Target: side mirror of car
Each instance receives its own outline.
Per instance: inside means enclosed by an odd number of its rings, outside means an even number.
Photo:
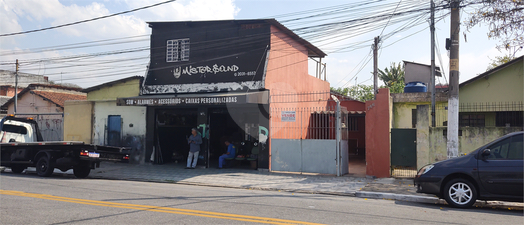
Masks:
[[[489,149],[485,149],[481,152],[481,156],[483,157],[487,157],[491,155],[491,150]]]

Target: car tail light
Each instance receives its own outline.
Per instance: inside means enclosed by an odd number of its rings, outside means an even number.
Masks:
[[[88,156],[89,154],[90,153],[86,150],[84,150],[80,152],[80,155],[83,156]]]
[[[129,155],[126,155],[122,158],[125,160],[129,160]]]

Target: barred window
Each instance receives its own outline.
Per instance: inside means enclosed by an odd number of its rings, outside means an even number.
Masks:
[[[460,126],[463,127],[485,127],[485,115],[483,114],[466,114],[460,113]]]
[[[523,112],[521,111],[515,111],[511,112],[496,112],[496,126],[499,127],[519,127],[523,126],[524,123],[523,118]]]
[[[182,39],[168,40],[166,46],[166,62],[172,62],[189,61],[189,55],[190,43],[189,38],[185,38],[187,39]]]

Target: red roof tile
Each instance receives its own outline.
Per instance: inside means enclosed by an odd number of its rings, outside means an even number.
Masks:
[[[44,98],[60,106],[60,107],[64,107],[64,105],[65,101],[70,100],[86,100],[87,96],[86,95],[82,95],[65,93],[56,92],[44,91],[31,91],[31,92]]]

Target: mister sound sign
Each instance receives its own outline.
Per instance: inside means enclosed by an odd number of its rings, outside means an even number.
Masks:
[[[281,114],[281,121],[284,122],[296,122],[296,111],[282,111]]]
[[[142,94],[191,93],[244,91],[251,90],[259,90],[264,88],[265,72],[270,42],[270,25],[262,21],[254,24],[245,24],[228,21],[200,22],[194,22],[152,23],[151,50],[151,60],[142,90]]]

